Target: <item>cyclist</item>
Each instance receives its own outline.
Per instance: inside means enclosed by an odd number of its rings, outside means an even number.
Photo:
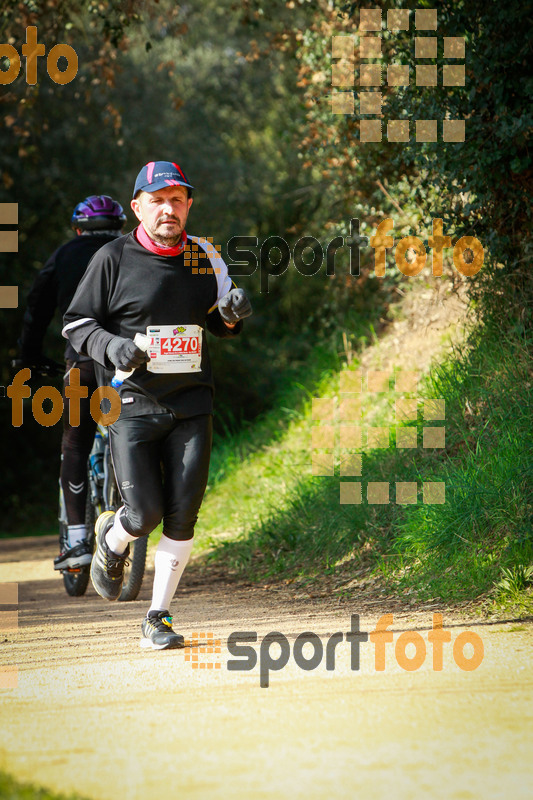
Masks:
[[[122,414],[110,427],[110,445],[116,477],[123,504],[116,513],[107,511],[96,522],[96,550],[91,566],[91,579],[98,594],[111,601],[120,596],[124,565],[130,545],[138,537],[150,534],[163,519],[163,532],[155,556],[155,572],[151,605],[143,622],[141,646],[159,649],[182,647],[184,638],[173,631],[169,607],[190,555],[194,529],[207,481],[212,436],[213,382],[204,328],[223,338],[240,334],[243,319],[253,312],[243,289],[237,289],[228,276],[227,267],[212,245],[184,232],[194,190],[180,166],[176,162],[158,161],[145,165],[137,176],[131,206],[140,223],[134,231],[101,249],[93,259],[66,314],[63,333],[77,350],[95,359],[99,384],[110,384],[115,369],[136,371],[119,387]],[[151,335],[148,354],[134,344],[135,333]],[[193,244],[204,259],[194,267]]]
[[[43,355],[43,339],[57,307],[63,316],[68,307],[91,258],[103,246],[121,235],[121,229],[126,220],[122,206],[108,195],[91,195],[75,206],[70,222],[77,235],[54,252],[37,276],[28,295],[21,336],[18,342],[21,365],[45,369],[53,363]],[[80,369],[80,385],[88,387],[88,396],[80,401],[80,424],[74,427],[69,424],[69,399],[63,394],[65,409],[63,416],[64,424],[62,438],[60,480],[64,497],[68,528],[68,547],[54,559],[54,569],[78,568],[91,562],[92,552],[87,540],[85,513],[87,490],[87,461],[93,442],[96,424],[90,415],[89,400],[97,386],[93,362],[88,356],[78,354],[68,341],[65,351],[66,369],[64,388],[69,385],[71,367]]]

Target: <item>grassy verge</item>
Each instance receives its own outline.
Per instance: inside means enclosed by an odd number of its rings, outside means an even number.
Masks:
[[[313,477],[311,471],[312,396],[339,398],[339,373],[327,372],[311,391],[300,391],[299,404],[281,405],[243,433],[229,439],[215,456],[216,469],[201,514],[197,537],[206,557],[237,575],[254,580],[274,577],[307,581],[346,568],[357,574],[377,573],[392,592],[405,592],[421,600],[436,599],[446,602],[459,602],[491,592],[499,603],[518,605],[523,613],[531,612],[530,574],[527,569],[532,559],[531,490],[528,479],[533,467],[531,440],[531,361],[527,342],[520,331],[505,336],[488,326],[465,348],[454,351],[442,365],[435,366],[419,385],[417,419],[417,449],[400,449],[395,446],[394,405],[396,397],[392,380],[388,391],[363,398],[363,425],[390,426],[390,447],[380,449],[362,448],[362,474],[361,478]],[[339,483],[344,480],[362,482],[362,503],[348,505],[339,503]],[[445,422],[426,422],[423,417],[422,397],[445,400]],[[389,482],[389,504],[370,504],[366,497],[366,482]],[[424,426],[446,427],[445,448],[422,448]],[[416,505],[395,503],[395,482],[417,482]],[[423,482],[445,483],[446,503],[423,503]],[[341,454],[335,450],[335,472],[337,476]]]
[[[31,784],[20,783],[4,772],[0,770],[0,797],[4,800],[83,800],[82,796],[77,794],[71,794],[67,795],[55,793],[42,788],[39,788]]]
[[[446,398],[447,448],[434,467],[436,479],[445,481],[448,501],[442,506],[426,505],[409,508],[396,528],[393,548],[404,571],[399,584],[416,588],[420,597],[441,596],[452,601],[474,597],[493,588],[498,603],[515,603],[532,612],[533,604],[529,588],[533,580],[527,569],[533,558],[533,494],[531,484],[533,469],[533,444],[531,436],[533,376],[529,343],[519,331],[503,337],[498,329],[490,326],[479,331],[475,346],[465,354],[457,354],[445,364],[433,370],[429,387],[431,395]],[[507,576],[508,588],[500,581]]]

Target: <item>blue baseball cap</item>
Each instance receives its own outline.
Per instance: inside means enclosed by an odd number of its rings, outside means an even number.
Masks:
[[[178,164],[174,162],[162,161],[152,161],[147,164],[140,170],[135,183],[133,197],[134,199],[139,191],[154,192],[168,186],[177,185],[185,186],[189,191],[194,188],[189,182],[184,172]]]

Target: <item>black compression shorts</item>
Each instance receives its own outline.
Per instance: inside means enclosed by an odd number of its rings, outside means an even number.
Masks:
[[[176,419],[172,413],[168,412],[128,418],[120,418],[109,427],[112,459],[119,489],[125,508],[120,518],[124,528],[131,535],[137,537],[150,534],[163,519],[163,533],[171,539],[184,540],[192,538],[197,517],[207,484],[212,438],[212,414],[206,414],[184,419]]]

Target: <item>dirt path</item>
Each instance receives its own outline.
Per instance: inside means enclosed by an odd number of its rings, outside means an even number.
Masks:
[[[97,597],[91,586],[84,598],[68,598],[50,566],[57,545],[51,538],[0,541],[0,586],[7,581],[19,583],[19,629],[0,636],[0,665],[18,666],[18,688],[0,690],[0,766],[18,778],[63,791],[77,791],[94,800],[147,800],[185,796],[189,798],[385,798],[522,798],[531,797],[531,742],[533,685],[531,665],[532,624],[468,620],[441,608],[453,641],[465,627],[481,636],[485,656],[476,671],[462,671],[454,662],[451,645],[445,645],[443,670],[435,673],[427,637],[432,611],[394,611],[394,643],[385,645],[385,671],[375,671],[375,644],[362,643],[360,671],[350,669],[350,646],[345,640],[337,646],[335,671],[325,670],[325,655],[317,669],[305,672],[296,665],[293,648],[297,634],[309,631],[318,634],[325,647],[329,635],[350,630],[350,615],[361,613],[361,631],[372,631],[381,615],[392,610],[383,602],[358,608],[325,598],[294,601],[289,592],[202,579],[194,569],[185,574],[174,609],[176,628],[190,638],[196,631],[204,645],[210,632],[221,641],[221,654],[198,653],[199,662],[214,666],[192,669],[193,648],[159,653],[139,649],[139,624],[149,601],[150,574],[136,603],[110,604]],[[292,651],[284,670],[270,673],[270,687],[260,688],[259,666],[247,672],[228,670],[227,638],[233,631],[257,631],[259,648],[276,660],[281,648],[263,637],[276,630],[284,634]],[[417,671],[407,672],[396,663],[395,648],[401,630],[418,631],[428,646],[427,658]],[[305,645],[304,657],[311,658],[312,644]]]

